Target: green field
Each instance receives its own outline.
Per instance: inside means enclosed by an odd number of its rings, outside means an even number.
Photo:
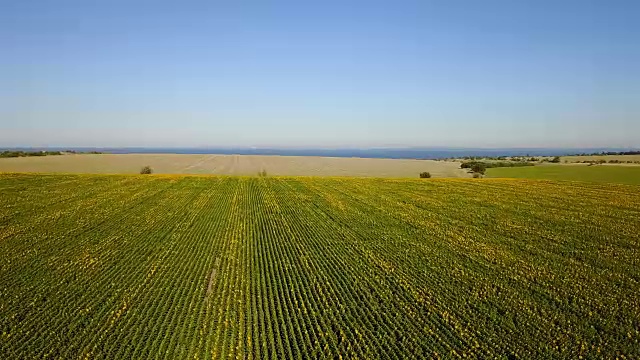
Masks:
[[[267,178],[55,175],[0,175],[0,354],[3,359],[55,358],[168,359],[272,359],[365,358],[373,359],[470,358],[640,358],[640,186],[524,180],[394,180],[338,178]]]
[[[636,162],[640,162],[640,155],[583,155],[585,156],[579,155],[581,156],[562,156],[560,161],[564,162],[566,161],[570,163],[574,163],[586,161],[606,161],[606,162],[614,160],[614,161],[618,161],[629,162],[627,161]]]
[[[486,171],[488,177],[497,178],[516,178],[537,179],[564,180],[594,182],[609,183],[632,184],[640,184],[640,166],[599,165],[595,166],[579,165],[539,165],[539,166],[505,168],[491,168]]]

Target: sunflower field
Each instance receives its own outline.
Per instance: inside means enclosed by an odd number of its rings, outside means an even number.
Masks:
[[[474,179],[426,179],[404,180],[354,178],[71,175],[0,174],[0,359],[357,359],[492,358],[517,359],[640,358],[640,186],[538,180]]]

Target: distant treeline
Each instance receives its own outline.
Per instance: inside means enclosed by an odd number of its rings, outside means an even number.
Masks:
[[[465,160],[470,160],[474,161],[479,160],[508,160],[512,158],[517,159],[518,157],[497,156],[464,156],[459,158]]]
[[[640,155],[640,150],[635,150],[637,151],[625,151],[615,152],[609,151],[609,152],[589,153],[584,153],[570,155],[573,156],[595,156],[616,155]]]
[[[536,157],[532,157],[528,156],[515,156],[511,157],[503,156],[488,157],[466,156],[462,157],[459,159],[470,161],[483,161],[487,160],[494,161],[515,162],[531,162],[548,161],[547,158]],[[455,158],[450,160],[456,160]],[[500,166],[503,167],[505,166]]]
[[[58,151],[36,151],[32,152],[20,151],[2,151],[4,152],[0,153],[0,158],[9,158],[22,157],[43,156],[58,155],[62,155],[62,152]]]
[[[529,162],[521,161],[514,162],[514,161],[493,162],[477,161],[468,161],[462,163],[460,167],[463,169],[468,169],[473,172],[475,178],[475,174],[485,174],[486,169],[490,168],[507,167],[513,167],[534,166],[534,164]]]
[[[26,157],[49,156],[62,155],[66,153],[75,154],[101,154],[101,152],[93,151],[84,153],[71,150],[69,151],[24,151],[8,150],[0,152],[0,158],[9,158]]]
[[[476,165],[480,165],[486,168],[511,167],[534,166],[534,164],[529,162],[521,161],[516,161],[494,162],[472,161],[468,161],[462,163],[460,167],[464,169],[467,168],[472,169]]]
[[[87,151],[85,152],[73,150],[65,150],[64,153],[73,154],[102,154],[105,152],[95,151]]]

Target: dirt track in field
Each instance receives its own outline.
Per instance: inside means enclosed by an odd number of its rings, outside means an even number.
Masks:
[[[256,175],[264,169],[268,175],[311,176],[336,176],[417,178],[420,172],[427,171],[434,177],[470,177],[465,171],[459,168],[460,163],[427,160],[381,159],[322,157],[285,156],[190,154],[82,154],[39,157],[9,158],[0,159],[0,172],[78,173],[117,174],[137,174],[143,166],[151,166],[156,174],[206,174],[229,175]]]

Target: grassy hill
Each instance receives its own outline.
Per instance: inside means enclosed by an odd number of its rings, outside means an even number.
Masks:
[[[264,178],[172,176],[0,175],[0,353],[5,358],[285,358],[448,358],[466,355],[475,358],[558,358],[640,356],[640,281],[640,186],[524,180],[398,180],[335,178]]]

